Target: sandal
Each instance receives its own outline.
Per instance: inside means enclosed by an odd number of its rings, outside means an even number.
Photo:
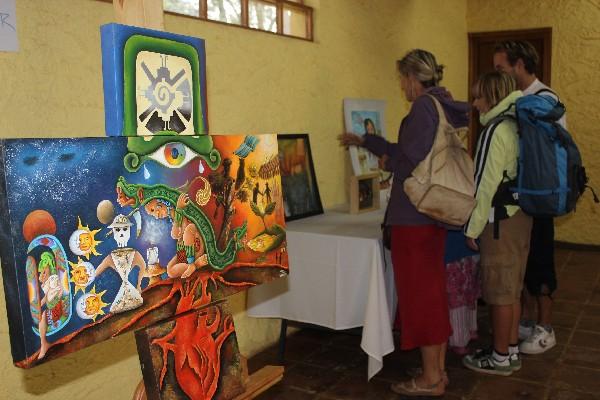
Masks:
[[[412,380],[399,382],[392,384],[391,390],[397,394],[408,396],[432,396],[434,397],[443,396],[445,391],[443,380],[441,380],[435,384],[422,388],[417,386],[415,378],[410,379]]]
[[[412,378],[416,378],[421,375],[423,374],[423,369],[420,367],[416,367],[414,368],[410,368],[406,370],[406,374],[410,377]],[[449,384],[449,378],[446,370],[442,370],[441,373],[442,374],[441,379],[442,383],[446,386],[450,385]]]

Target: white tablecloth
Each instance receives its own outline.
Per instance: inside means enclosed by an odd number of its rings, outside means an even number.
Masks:
[[[394,350],[392,324],[396,306],[396,297],[393,273],[388,251],[384,252],[381,243],[380,224],[383,218],[383,210],[356,215],[341,212],[329,211],[324,214],[288,223],[286,228],[290,270],[290,276],[250,289],[248,296],[248,316],[282,318],[323,326],[339,330],[363,326],[361,348],[369,355],[368,370],[368,380],[383,367],[383,356]]]

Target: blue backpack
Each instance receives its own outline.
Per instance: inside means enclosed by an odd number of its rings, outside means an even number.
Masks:
[[[514,119],[518,125],[519,145],[518,170],[515,180],[501,182],[493,202],[494,207],[509,204],[517,204],[526,214],[536,217],[554,217],[564,215],[574,210],[577,201],[587,187],[588,179],[583,166],[580,153],[570,134],[557,122],[565,114],[565,107],[560,101],[550,96],[540,94],[544,91],[554,93],[547,89],[542,89],[535,94],[523,96],[514,103],[515,115],[500,115],[497,119]],[[600,201],[591,187],[596,204]]]

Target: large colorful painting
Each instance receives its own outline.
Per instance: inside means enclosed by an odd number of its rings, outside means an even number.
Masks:
[[[152,152],[147,151],[145,137],[111,137],[105,138],[1,140],[0,184],[5,190],[0,193],[0,247],[13,357],[17,366],[26,368],[133,329],[140,329],[165,319],[209,304],[228,295],[287,273],[288,263],[285,248],[284,212],[279,169],[273,167],[279,153],[276,135],[250,136],[204,136],[159,136],[169,140]]]
[[[105,106],[105,128],[108,136],[150,136],[168,134],[184,135],[205,134],[207,130],[207,113],[204,40],[197,38],[119,24],[109,24],[101,27]]]
[[[285,216],[286,221],[289,221],[323,213],[323,210],[320,197],[313,163],[308,134],[278,134],[279,160],[279,165],[273,166],[281,170]]]

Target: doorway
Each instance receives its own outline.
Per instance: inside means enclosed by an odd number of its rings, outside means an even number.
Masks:
[[[497,43],[506,40],[525,40],[530,42],[536,49],[540,58],[540,64],[536,73],[539,80],[551,87],[551,60],[552,38],[552,28],[538,28],[540,29],[519,30],[488,32],[468,33],[469,47],[469,74],[468,78],[469,86],[469,103],[473,101],[470,89],[478,77],[483,73],[494,70],[493,61],[494,49]],[[477,138],[482,127],[479,123],[479,115],[476,109],[472,111],[469,126],[469,151],[474,155]]]

